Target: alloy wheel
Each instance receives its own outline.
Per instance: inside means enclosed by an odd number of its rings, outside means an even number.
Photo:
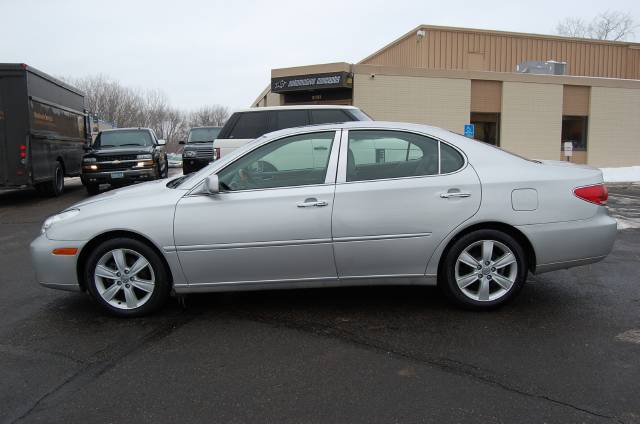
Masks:
[[[96,288],[101,298],[115,308],[129,310],[139,308],[149,300],[155,290],[155,274],[149,261],[137,251],[129,249],[114,249],[101,256],[96,265],[94,272],[94,279]]]
[[[460,291],[469,298],[476,301],[487,302],[499,299],[507,294],[515,284],[518,273],[518,266],[516,257],[511,249],[503,243],[493,240],[480,240],[471,244],[460,253],[455,264],[455,280]]]

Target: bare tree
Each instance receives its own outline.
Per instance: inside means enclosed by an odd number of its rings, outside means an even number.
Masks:
[[[557,24],[556,28],[556,32],[561,35],[572,37],[587,38],[616,41],[626,40],[634,35],[635,31],[638,27],[635,20],[631,14],[618,11],[606,11],[596,16],[591,22],[587,22],[579,18],[566,18]]]
[[[228,108],[220,105],[213,105],[211,106],[204,106],[192,112],[189,117],[189,124],[191,127],[202,126],[223,126],[226,121],[229,117],[229,112]]]

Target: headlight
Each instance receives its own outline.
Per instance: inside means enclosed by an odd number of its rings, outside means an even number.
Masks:
[[[183,152],[183,157],[189,158],[197,156],[196,155],[196,151],[190,150]]]
[[[96,162],[96,158],[90,157],[86,158],[83,158],[83,163],[94,163]]]
[[[137,154],[137,159],[147,160],[151,160],[152,159],[152,155],[150,154],[139,154],[138,156]]]
[[[80,211],[77,209],[71,209],[52,216],[46,219],[41,229],[41,233],[44,234],[52,225],[56,223],[76,216]]]

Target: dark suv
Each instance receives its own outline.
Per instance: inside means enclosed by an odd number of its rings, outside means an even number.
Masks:
[[[96,138],[83,158],[81,179],[89,194],[98,194],[100,184],[109,184],[113,186],[120,186],[142,181],[154,180],[168,177],[168,162],[164,148],[165,140],[158,140],[153,130],[148,128],[126,128],[101,131]]]
[[[183,174],[188,174],[197,171],[205,166],[213,160],[213,143],[223,127],[195,127],[190,129],[188,137],[182,155]],[[185,144],[182,140],[179,144]]]

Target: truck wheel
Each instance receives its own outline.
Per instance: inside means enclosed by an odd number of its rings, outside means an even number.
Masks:
[[[91,195],[97,195],[99,192],[99,184],[92,183],[91,183],[84,184],[88,194]]]
[[[168,161],[166,155],[165,157],[164,166],[164,170],[162,174],[162,178],[168,178]]]
[[[52,197],[56,197],[62,194],[64,190],[64,173],[62,165],[59,161],[56,161],[52,178],[51,180],[43,183],[39,183],[36,188],[41,194]]]

